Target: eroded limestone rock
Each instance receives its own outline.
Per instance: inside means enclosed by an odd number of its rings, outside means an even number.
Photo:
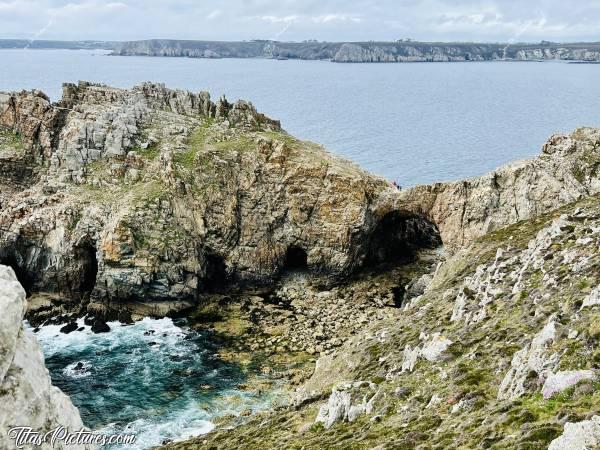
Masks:
[[[590,420],[574,423],[566,423],[563,434],[559,437],[553,440],[549,445],[548,450],[595,450],[600,443],[600,416],[593,416]]]
[[[511,368],[506,374],[499,388],[498,395],[498,399],[514,399],[523,395],[526,391],[525,383],[528,377],[534,376],[543,379],[547,378],[558,362],[558,355],[549,352],[548,347],[556,338],[556,323],[552,318],[537,335],[536,334],[530,343],[522,349],[516,352],[511,361]]]
[[[590,306],[600,305],[600,286],[599,286],[592,290],[592,291],[584,300],[581,307],[582,309],[586,307],[592,307]]]
[[[577,370],[573,371],[560,371],[555,373],[551,373],[545,380],[542,392],[544,398],[550,398],[555,394],[561,392],[578,383],[584,380],[592,380],[596,377],[594,371],[590,370]]]
[[[339,421],[352,422],[362,415],[371,413],[373,409],[373,405],[378,398],[376,387],[373,383],[365,382],[354,382],[350,383],[345,383],[333,389],[327,403],[321,407],[314,423],[323,423],[327,429]]]

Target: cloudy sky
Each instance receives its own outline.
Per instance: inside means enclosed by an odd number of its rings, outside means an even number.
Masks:
[[[219,0],[0,0],[0,38],[131,40],[135,39],[164,38],[223,40],[266,39],[291,40],[393,40],[403,38],[426,40],[536,41],[543,39],[558,41],[591,40],[600,41],[600,0]]]

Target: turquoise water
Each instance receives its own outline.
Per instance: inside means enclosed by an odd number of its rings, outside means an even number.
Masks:
[[[103,433],[133,433],[138,435],[136,445],[114,447],[121,449],[142,449],[161,444],[166,440],[178,440],[205,433],[213,428],[211,421],[217,417],[229,414],[237,415],[245,409],[258,410],[268,408],[276,398],[276,388],[270,393],[259,394],[242,390],[237,387],[246,377],[236,364],[222,362],[217,356],[218,346],[210,336],[187,329],[184,324],[167,319],[155,320],[147,318],[132,325],[125,326],[116,322],[110,323],[111,333],[93,334],[89,328],[66,335],[59,332],[60,326],[44,326],[35,334],[42,347],[53,382],[69,395],[79,410],[86,426]]]
[[[179,58],[124,57],[104,56],[98,51],[38,50],[0,50],[0,91],[39,87],[55,99],[59,98],[62,81],[91,80],[127,88],[144,81],[165,82],[169,87],[211,91],[213,98],[224,93],[231,99],[244,98],[253,101],[261,111],[281,120],[285,129],[297,136],[324,144],[329,150],[353,160],[366,169],[406,186],[480,175],[505,163],[535,155],[548,137],[555,132],[567,132],[578,126],[600,126],[600,65],[572,64],[557,62],[412,63],[408,64],[336,64],[324,61],[288,61],[237,59],[210,60]]]

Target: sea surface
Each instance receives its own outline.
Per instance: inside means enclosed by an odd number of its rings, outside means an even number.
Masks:
[[[210,336],[191,330],[185,326],[185,321],[174,322],[170,319],[145,319],[130,326],[110,321],[111,332],[94,335],[80,318],[79,325],[83,330],[62,334],[58,325],[45,326],[35,333],[44,353],[46,365],[50,372],[53,383],[67,393],[78,408],[85,425],[96,432],[104,434],[136,434],[136,444],[113,446],[121,450],[139,450],[156,446],[168,441],[177,441],[206,433],[214,428],[212,421],[226,415],[238,415],[245,411],[264,410],[279,401],[277,385],[267,392],[248,391],[242,388],[247,375],[238,365],[221,360],[217,355],[218,346]]]
[[[144,81],[164,82],[170,87],[196,91],[207,90],[216,98],[224,93],[231,100],[241,98],[251,100],[260,111],[281,120],[284,128],[298,137],[323,144],[331,151],[354,161],[369,171],[396,181],[403,186],[459,179],[483,174],[505,163],[534,156],[548,137],[555,132],[567,132],[579,126],[600,126],[600,65],[557,62],[412,63],[408,64],[336,64],[325,61],[314,61],[247,59],[204,59],[108,56],[103,51],[75,50],[0,50],[0,91],[39,88],[55,100],[60,99],[62,82],[84,80],[102,82],[119,87],[129,87]]]

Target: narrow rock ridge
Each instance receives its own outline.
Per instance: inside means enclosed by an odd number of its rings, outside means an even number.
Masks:
[[[600,192],[600,129],[581,128],[569,135],[554,135],[543,146],[541,155],[531,160],[513,163],[498,169],[484,176],[461,181],[413,187],[401,193],[401,201],[407,209],[426,216],[438,226],[442,240],[448,249],[456,249],[487,233],[517,222],[533,218],[566,204]]]
[[[0,341],[0,431],[0,448],[9,450],[17,448],[15,440],[10,437],[9,430],[15,427],[26,426],[43,433],[51,431],[60,426],[65,427],[71,432],[78,431],[84,427],[78,411],[65,394],[52,384],[48,371],[44,364],[44,358],[35,338],[30,332],[23,329],[22,323],[26,308],[25,292],[19,283],[12,269],[5,266],[0,266]],[[23,448],[48,450],[52,448],[63,449],[90,449],[86,446],[65,446],[63,442],[57,441],[55,448],[48,442],[40,446],[27,445]]]

